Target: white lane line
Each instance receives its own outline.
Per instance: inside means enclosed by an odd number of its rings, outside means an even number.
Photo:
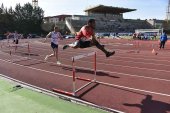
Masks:
[[[107,65],[117,67],[122,67],[129,68],[133,68],[141,70],[149,70],[150,71],[151,70],[152,71],[165,72],[169,73],[170,71],[157,69],[141,68],[142,67],[131,66],[117,65],[113,64],[99,63],[96,64]],[[81,60],[79,60],[79,61],[87,63],[93,63],[91,62]],[[41,54],[41,56],[42,56],[42,55]],[[63,57],[63,59],[64,59],[64,58]]]
[[[144,62],[136,61],[128,61],[120,60],[116,59],[116,61],[126,62],[130,63],[134,63],[147,64],[155,65],[162,66],[170,66],[170,65],[163,64],[151,63]]]
[[[106,82],[97,81],[98,83],[106,85],[111,86],[122,88],[132,90],[143,92],[148,93],[159,95],[163,96],[167,96],[170,97],[170,94],[168,94],[156,92],[145,90],[134,88],[123,86],[115,84],[105,83]],[[25,67],[31,69],[44,72],[48,73],[55,74],[68,77],[73,77],[68,75],[52,72],[44,70],[31,67],[27,66],[25,66],[18,64],[14,63],[4,60],[0,59],[0,60],[4,62],[13,64],[21,67]]]
[[[169,73],[170,71],[165,70],[155,69],[144,68],[131,66],[118,65],[112,64],[100,63],[96,63],[100,65],[101,64],[102,65],[106,65],[115,67],[119,67],[132,68],[143,70],[149,70],[154,71],[167,72]],[[81,62],[90,63],[94,63],[92,62],[91,62],[79,60]]]
[[[90,106],[98,108],[102,110],[103,109],[105,111],[110,111],[118,113],[126,113],[115,109],[114,109],[102,106],[97,105],[83,100],[76,98],[65,95],[51,91],[37,86],[29,84],[25,82],[20,81],[16,79],[6,76],[8,75],[0,74],[0,79],[3,78],[1,79],[6,79],[6,80],[14,82],[15,84],[19,84],[25,87],[26,88],[30,89],[37,92],[43,93],[50,96],[57,97],[57,98],[59,97],[63,97],[67,99],[71,99],[71,102],[76,103],[78,102],[78,104],[81,103],[86,105],[90,105]]]
[[[131,76],[141,78],[149,79],[163,81],[170,82],[170,80],[166,79],[158,78],[149,77],[137,75],[132,74],[122,73],[114,71],[115,72],[111,71],[99,70],[96,71],[99,72],[99,71],[102,72],[115,74],[122,75]],[[81,66],[78,67],[77,65],[76,68],[85,69],[94,71],[90,68],[80,67]],[[54,64],[56,63],[50,62],[46,62],[50,64]],[[43,60],[32,59],[32,60],[41,61]],[[65,66],[71,67],[71,65],[62,65]],[[20,57],[22,56],[18,56],[16,55],[14,56]],[[86,61],[82,61],[80,62],[84,62]],[[5,52],[4,54],[6,54]]]
[[[142,55],[142,56],[141,55],[138,55],[138,57],[145,57],[145,58],[135,58],[135,59],[138,59],[138,60],[144,60],[144,61],[148,61],[149,60],[149,61],[160,61],[161,62],[161,61],[170,62],[169,60],[160,60],[160,59],[154,59],[149,57],[149,56],[144,56]],[[114,57],[119,57],[119,58],[128,58],[128,59],[134,59],[134,58],[132,58],[132,56],[131,57],[114,56]],[[35,47],[36,49],[40,49],[45,51],[45,50],[49,50],[49,49],[44,49],[44,48],[37,48]],[[67,51],[68,53],[77,53],[75,51],[69,51],[69,52]],[[166,57],[161,57],[161,58],[169,58],[169,56]],[[98,56],[104,56],[104,55],[98,55]],[[39,42],[43,44],[45,43]],[[46,45],[49,45],[49,44],[46,44]],[[94,48],[91,48],[95,50]],[[82,52],[82,53],[85,53],[85,52]],[[134,56],[137,56],[137,55],[134,55]],[[59,46],[61,46],[60,44]],[[120,50],[118,49],[118,50]],[[146,58],[148,58],[146,59]],[[34,48],[34,47],[33,47]],[[107,59],[108,60],[108,59]]]
[[[115,72],[110,71],[98,70],[96,71],[101,71],[102,72],[115,74],[122,75],[130,76],[135,77],[142,78],[155,80],[162,81],[170,82],[170,80],[167,79],[157,78],[150,77],[137,75],[124,73],[117,72],[113,71]]]
[[[109,86],[121,88],[126,89],[138,91],[147,93],[159,95],[164,96],[170,97],[170,94],[168,94],[156,92],[144,90],[135,88],[123,86],[115,84],[105,83],[106,82],[95,81],[98,83],[103,84]]]
[[[45,43],[37,41],[33,41],[32,43],[37,43],[45,45],[49,45],[47,46],[51,45],[49,43]],[[48,49],[43,48],[43,49],[39,47],[37,47],[37,49],[48,50]],[[138,56],[136,55],[140,56],[147,57],[149,56],[145,56],[136,54],[133,56]],[[59,47],[63,47],[63,45],[59,44]],[[123,51],[121,50],[125,51],[122,49],[114,49],[116,50],[120,50]],[[167,57],[161,57],[164,58],[169,58],[169,56],[165,56]],[[72,53],[75,51],[70,51]],[[92,47],[92,49],[96,49],[94,48]],[[135,48],[134,51],[136,50]],[[129,51],[131,50],[126,50]],[[105,55],[100,55],[103,56]],[[33,46],[33,48],[34,48],[34,47]],[[36,48],[36,47],[35,46],[35,48]],[[151,49],[152,49],[152,48],[151,47]],[[121,51],[121,53],[122,53],[122,52]]]
[[[162,62],[162,61],[166,62],[170,62],[169,60],[165,60],[155,59],[145,56],[135,56],[135,54],[133,58],[133,56],[128,57],[122,56],[113,56],[115,61],[116,59],[114,58],[127,58],[129,60],[130,59],[134,60],[138,60],[141,61],[139,60],[148,61],[155,61]],[[67,53],[76,53],[78,52],[72,51],[67,51]],[[97,56],[103,57],[105,55],[102,55],[98,54]],[[108,62],[110,60],[111,61],[114,59],[106,59]],[[135,58],[137,57],[146,57],[144,58]],[[161,57],[164,58],[170,58],[170,57]],[[100,59],[104,59],[102,58],[97,58]],[[86,52],[82,52],[80,53],[84,53]],[[94,51],[96,50],[95,48]],[[92,48],[91,50],[93,50]]]
[[[163,66],[170,66],[170,65],[162,64],[158,63],[160,64],[154,63],[140,62],[139,61],[141,60],[137,61],[125,61],[123,60],[113,59],[117,61],[128,62],[134,63],[132,62],[136,63],[149,64]],[[141,58],[139,59],[146,61],[144,60],[148,61],[152,61],[150,60],[155,61],[161,61],[170,62],[169,60],[159,60],[155,59],[157,60],[151,59],[143,59]],[[114,56],[116,57],[123,58],[127,58],[132,59],[131,57],[124,57]],[[113,60],[107,59],[105,60],[109,61],[113,61]],[[45,51],[46,50],[48,49],[44,49],[40,48],[40,49]],[[45,56],[45,54],[41,54],[41,56]],[[66,52],[69,53],[74,53],[72,52]],[[63,54],[63,55],[67,55],[68,56],[67,54]],[[104,56],[102,55],[97,55],[100,56]],[[132,60],[136,59],[137,58],[132,58],[134,59]],[[86,52],[82,52],[83,54]],[[101,59],[103,58],[99,58],[97,59]],[[75,51],[75,53],[76,53],[76,52]]]
[[[45,70],[32,67],[28,66],[26,66],[12,62],[6,60],[0,59],[0,61],[2,61],[8,63],[13,64],[17,66],[23,67],[35,70],[44,72],[52,74],[59,75],[67,77],[70,77],[71,79],[72,76],[64,74],[53,72]]]

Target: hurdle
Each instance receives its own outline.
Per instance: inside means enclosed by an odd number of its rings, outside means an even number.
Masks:
[[[91,53],[79,55],[78,56],[74,56],[71,58],[72,64],[72,92],[69,92],[54,88],[52,90],[55,92],[65,94],[71,96],[76,96],[76,93],[79,92],[79,91],[92,83],[94,83],[96,80],[96,52],[91,52]],[[82,58],[87,57],[89,56],[94,56],[94,66],[93,64],[94,72],[94,78],[92,80],[90,79],[80,77],[76,77],[76,74],[75,61]],[[76,79],[79,80],[87,81],[89,83],[87,83],[79,88],[77,90],[76,87]]]
[[[127,40],[131,42],[127,44],[129,45],[133,45],[132,46],[134,50],[131,50],[126,53],[140,53],[140,47],[139,40]]]
[[[13,56],[12,52],[14,47],[14,53],[18,52],[17,51],[17,47],[16,49],[17,44],[12,44],[8,43],[7,42],[8,46],[4,46],[5,47],[9,48],[9,54],[11,58],[11,60],[9,61],[13,62],[23,60],[25,60],[25,57],[24,57],[20,59],[16,59],[18,60],[13,59],[12,55]],[[28,55],[27,59],[30,59],[30,47],[29,43],[25,44],[18,44],[18,47],[25,47],[27,50],[29,57]],[[3,47],[3,46],[2,46],[2,47]]]

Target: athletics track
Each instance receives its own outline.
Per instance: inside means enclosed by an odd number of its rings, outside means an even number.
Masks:
[[[72,92],[73,87],[72,82],[72,63],[71,58],[74,56],[91,53],[92,52],[97,52],[97,58],[96,67],[97,65],[96,80],[97,82],[92,83],[84,88],[77,92],[75,98],[94,104],[103,108],[107,108],[111,111],[120,111],[120,113],[170,113],[170,43],[169,41],[166,45],[166,49],[158,51],[158,41],[148,41],[128,40],[120,39],[122,40],[110,39],[101,39],[100,42],[105,45],[105,47],[111,50],[115,50],[117,52],[114,56],[107,58],[105,56],[102,52],[94,47],[93,48],[79,49],[73,49],[69,48],[63,51],[61,46],[74,40],[73,39],[63,40],[60,41],[59,52],[59,58],[62,64],[61,66],[56,65],[54,58],[50,58],[47,62],[42,61],[46,55],[51,53],[51,49],[49,43],[43,43],[43,39],[31,39],[28,47],[26,40],[22,40],[15,53],[15,46],[8,45],[6,40],[1,41],[0,58],[0,73],[29,84],[52,91],[53,88],[59,89],[68,92]],[[76,68],[75,72],[77,77],[92,79],[94,78],[94,73],[93,69],[94,65],[94,60],[93,56],[89,56],[81,59],[78,59],[75,63]],[[82,80],[76,79],[76,89],[78,89],[89,81]],[[159,55],[152,54],[153,48]]]

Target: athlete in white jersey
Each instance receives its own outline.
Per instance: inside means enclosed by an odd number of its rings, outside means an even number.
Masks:
[[[13,38],[14,38],[13,42],[16,44],[20,43],[19,42],[19,37],[20,37],[17,31],[16,30],[13,34]]]
[[[18,44],[19,42],[19,38],[20,36],[16,30],[14,33],[9,33],[8,37],[7,35],[8,41],[10,37],[13,37],[13,43]]]
[[[44,60],[46,61],[49,57],[55,56],[57,61],[57,64],[60,65],[61,64],[58,59],[58,43],[59,39],[62,39],[62,36],[60,32],[59,31],[58,27],[54,27],[54,31],[50,32],[49,33],[46,37],[45,41],[48,40],[46,39],[50,37],[51,39],[51,45],[53,52],[52,54],[48,55],[47,54]]]

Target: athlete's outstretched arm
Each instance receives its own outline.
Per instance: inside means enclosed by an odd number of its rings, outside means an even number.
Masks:
[[[49,38],[51,36],[51,32],[49,32],[46,37],[44,41],[45,43],[48,37]]]

